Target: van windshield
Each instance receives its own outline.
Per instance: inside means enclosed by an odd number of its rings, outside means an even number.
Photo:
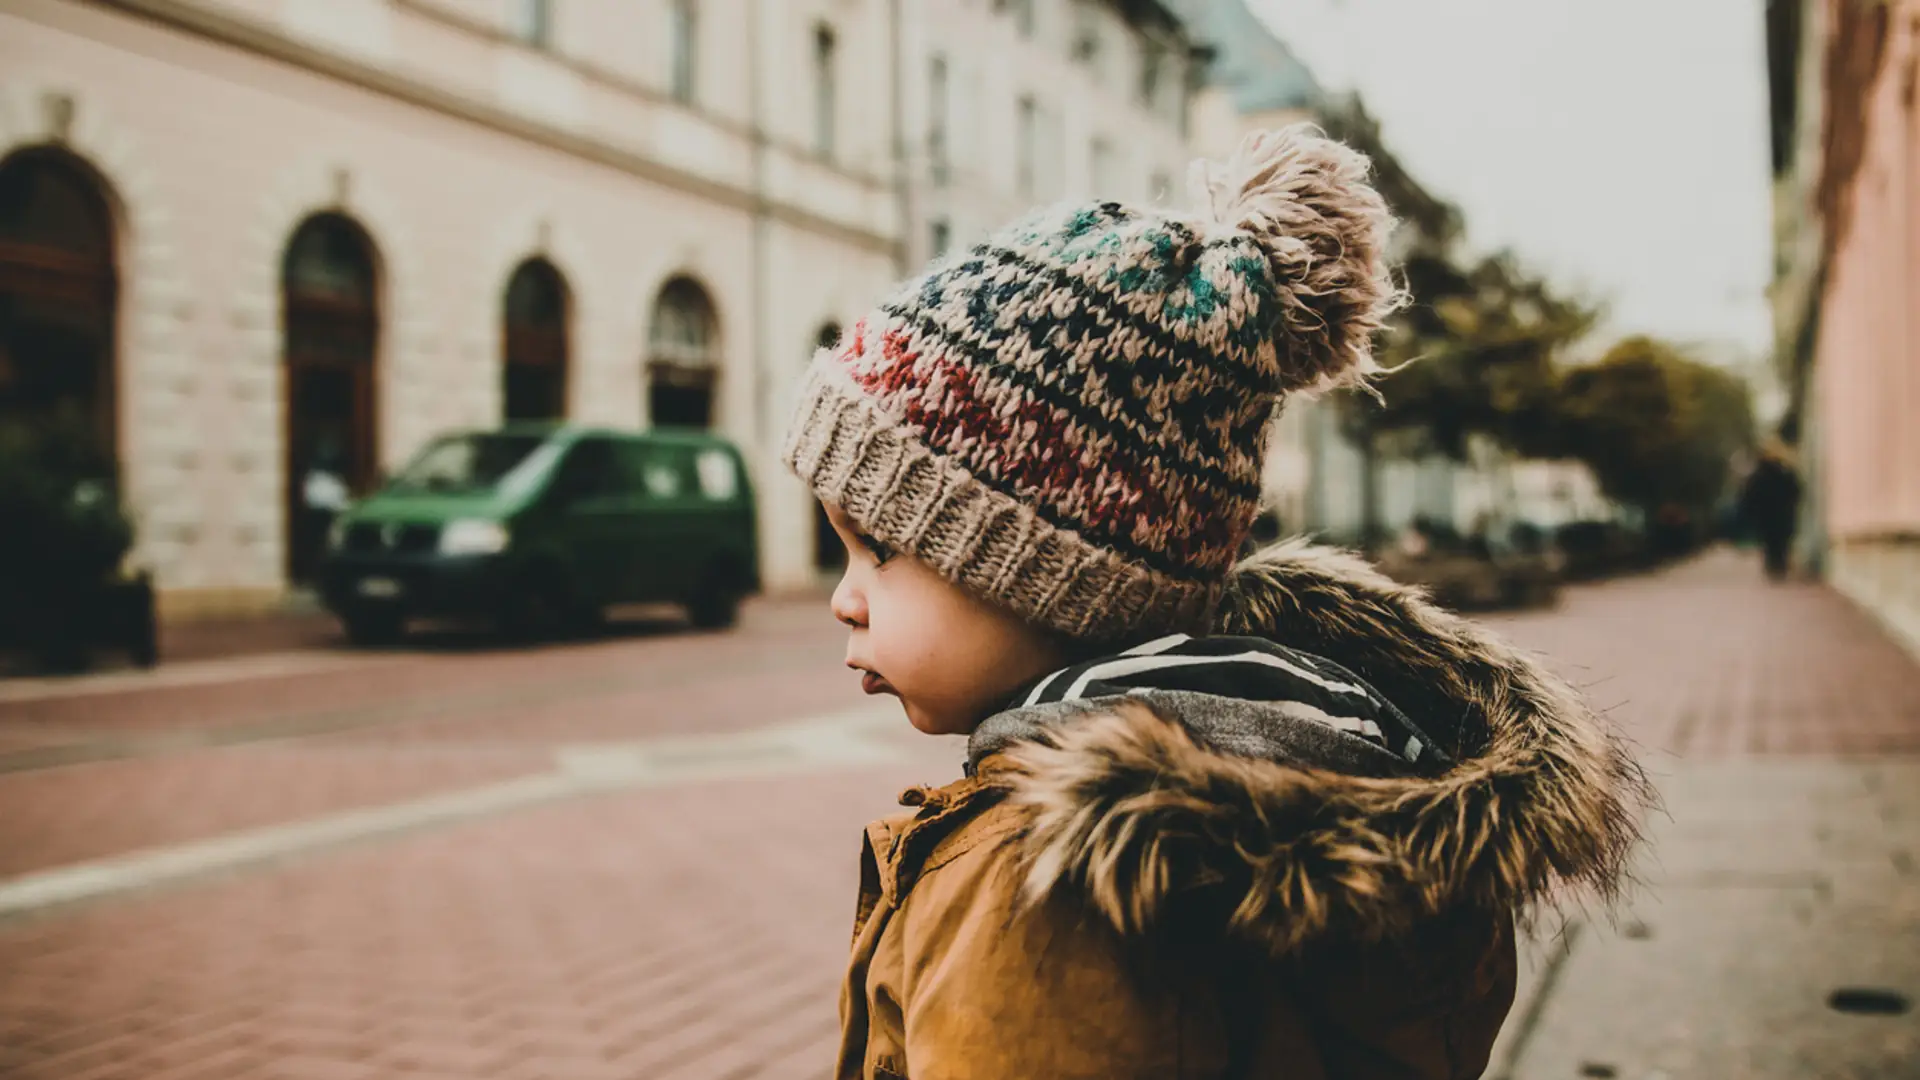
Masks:
[[[392,480],[388,489],[399,492],[432,493],[485,493],[509,486],[517,488],[521,482],[515,474],[529,470],[537,471],[549,456],[534,453],[550,440],[545,435],[516,433],[473,433],[440,437],[418,453]]]

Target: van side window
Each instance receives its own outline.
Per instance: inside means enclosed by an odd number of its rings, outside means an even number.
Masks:
[[[656,452],[649,455],[642,464],[640,477],[642,489],[649,497],[663,499],[677,498],[683,494],[685,486],[679,464],[671,454]]]
[[[701,494],[704,498],[714,501],[730,501],[737,497],[739,486],[739,476],[735,461],[732,455],[722,450],[712,449],[699,452],[695,460],[695,469]]]
[[[575,444],[559,468],[553,486],[554,495],[563,503],[572,503],[587,499],[618,493],[621,487],[610,441],[598,438],[586,438]]]
[[[622,445],[621,464],[629,489],[650,499],[667,500],[685,498],[692,486],[686,451],[678,447],[634,442]]]

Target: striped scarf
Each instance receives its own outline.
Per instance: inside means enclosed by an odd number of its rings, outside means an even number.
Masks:
[[[1015,692],[1001,711],[981,725],[969,742],[970,764],[1007,745],[1117,699],[1136,699],[1177,720],[1203,742],[1232,753],[1310,766],[1379,773],[1434,771],[1451,760],[1418,725],[1358,676],[1332,661],[1255,637],[1214,636],[1199,638],[1177,634],[1055,671]]]

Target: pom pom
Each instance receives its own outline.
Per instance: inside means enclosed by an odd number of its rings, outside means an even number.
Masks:
[[[1382,196],[1367,182],[1371,164],[1363,155],[1303,124],[1249,135],[1226,162],[1195,161],[1190,178],[1194,196],[1215,224],[1250,235],[1267,255],[1280,311],[1274,330],[1279,362],[1278,394],[1304,389],[1317,391],[1343,385],[1362,385],[1380,370],[1372,359],[1372,338],[1404,300],[1388,268],[1387,247],[1392,221]]]

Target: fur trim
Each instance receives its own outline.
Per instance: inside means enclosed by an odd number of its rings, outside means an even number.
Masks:
[[[1240,563],[1215,624],[1218,632],[1261,636],[1327,657],[1360,674],[1418,721],[1458,723],[1454,767],[1437,777],[1352,777],[1231,755],[1197,745],[1182,727],[1139,703],[1091,715],[1004,754],[1012,798],[1032,814],[1023,844],[1029,900],[1071,888],[1124,934],[1140,934],[1197,910],[1225,918],[1231,930],[1283,953],[1321,935],[1389,936],[1462,903],[1520,910],[1583,896],[1613,900],[1653,794],[1623,740],[1566,685],[1484,629],[1431,605],[1417,589],[1392,582],[1357,557],[1295,541],[1269,548]]]

